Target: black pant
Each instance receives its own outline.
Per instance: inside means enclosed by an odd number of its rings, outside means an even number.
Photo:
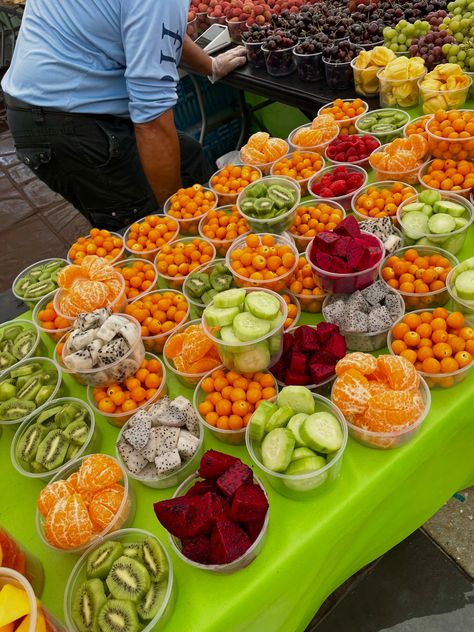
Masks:
[[[130,120],[106,115],[84,115],[45,111],[40,108],[27,109],[7,108],[8,122],[20,160],[29,166],[41,180],[71,203],[95,226],[112,230],[119,230],[148,213],[156,211],[159,207],[143,171],[137,149],[133,125]],[[206,182],[210,176],[210,169],[199,142],[186,134],[178,133],[181,151],[181,177],[184,186]]]

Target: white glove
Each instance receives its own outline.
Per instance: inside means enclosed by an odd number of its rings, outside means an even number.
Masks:
[[[247,61],[246,50],[244,46],[238,46],[212,58],[212,75],[208,79],[213,83],[224,77],[240,66],[244,65]]]

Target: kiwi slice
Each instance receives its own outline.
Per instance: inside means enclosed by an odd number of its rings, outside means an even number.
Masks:
[[[86,574],[88,578],[96,578],[105,579],[110,571],[113,564],[123,553],[123,545],[119,542],[107,541],[89,555],[87,559]]]
[[[75,624],[79,632],[99,632],[98,622],[99,612],[107,600],[104,589],[103,583],[98,579],[90,579],[82,584],[74,596],[72,606],[72,616]]]
[[[81,446],[78,445],[72,442],[69,445],[64,462],[70,461],[71,460],[76,456],[79,451]]]
[[[54,385],[45,385],[40,387],[35,397],[36,406],[40,406],[46,402],[54,392]]]
[[[143,542],[142,548],[143,552],[143,559],[145,566],[149,573],[151,580],[155,582],[164,577],[168,569],[167,561],[164,553],[158,541],[154,538],[147,536]]]
[[[39,445],[35,459],[49,471],[53,470],[63,464],[68,450],[69,444],[68,440],[66,439],[62,430],[58,429],[54,429],[49,431]]]
[[[85,409],[74,403],[70,402],[61,407],[59,411],[56,412],[55,420],[58,426],[63,429],[67,428],[70,423],[79,419],[85,417]]]
[[[17,387],[13,384],[7,381],[5,381],[0,384],[0,401],[6,401],[10,399],[15,397],[17,392]]]
[[[33,363],[29,364],[26,364],[13,370],[9,373],[11,378],[17,378],[21,377],[30,376],[36,372],[41,371],[41,366],[37,363]]]
[[[83,445],[87,439],[89,432],[90,428],[85,422],[81,420],[71,422],[64,431],[64,435],[66,439],[75,443],[79,445]]]
[[[57,413],[61,410],[62,406],[54,406],[42,411],[38,416],[35,422],[47,426],[55,424],[56,420],[54,418]]]
[[[141,543],[125,543],[123,550],[123,555],[128,557],[134,559],[141,561],[143,560],[143,551]]]
[[[23,329],[21,325],[12,324],[2,329],[2,340],[8,340],[15,341],[18,336],[23,333]]]
[[[137,612],[141,619],[146,620],[151,620],[158,612],[162,604],[166,591],[167,584],[163,581],[159,582],[152,582],[151,587],[137,605]]]
[[[143,627],[139,621],[135,604],[130,601],[109,599],[102,607],[99,614],[98,622],[101,632],[139,632]]]
[[[0,421],[15,421],[25,417],[35,410],[36,406],[33,402],[16,398],[12,398],[0,404]]]
[[[47,472],[46,468],[36,461],[32,461],[30,464],[30,471],[34,473],[43,473]]]
[[[117,599],[128,599],[135,602],[139,601],[146,593],[149,589],[150,585],[150,577],[144,565],[138,561],[121,555],[113,564],[107,577],[106,582],[112,596]]]
[[[12,350],[12,354],[19,360],[25,358],[32,349],[34,345],[36,340],[36,334],[32,331],[23,331],[15,340]]]
[[[28,401],[34,400],[36,396],[39,392],[43,384],[42,381],[41,376],[34,376],[29,378],[25,384],[21,386],[21,387],[17,394],[18,399]]]
[[[35,460],[39,445],[48,431],[43,426],[38,423],[34,423],[26,429],[17,444],[15,453],[17,459],[26,463],[30,463]]]

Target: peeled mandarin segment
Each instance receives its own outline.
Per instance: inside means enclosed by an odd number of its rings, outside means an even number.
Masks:
[[[111,303],[118,297],[122,289],[122,285],[119,279],[110,279],[103,282],[107,292],[107,298]]]
[[[12,585],[13,584],[5,584],[0,591],[0,626],[6,626],[13,622],[30,613],[30,604],[28,596],[25,590]]]
[[[424,136],[420,134],[412,134],[407,140],[405,138],[406,148],[411,150],[415,155],[418,160],[424,157],[428,150],[428,143]]]
[[[173,360],[175,367],[179,372],[184,373],[189,373],[190,365],[184,361],[182,355],[177,355]]]
[[[412,424],[417,420],[423,409],[423,404],[421,396],[417,393],[413,393],[409,391],[395,391],[387,390],[372,397],[371,397],[363,417],[368,429],[377,432],[389,432],[395,430],[399,430]]]
[[[44,528],[45,535],[49,543],[58,548],[69,550],[88,543],[91,539],[93,535],[93,526],[85,503],[80,494],[76,493],[59,501],[51,510],[48,514],[45,521]]]
[[[166,356],[172,359],[181,354],[185,337],[186,337],[184,333],[178,333],[171,336],[168,341],[166,347]]]
[[[189,373],[197,374],[206,372],[211,370],[221,365],[221,361],[219,359],[213,358],[206,356],[195,362],[189,365]]]
[[[248,140],[248,146],[256,149],[261,151],[262,149],[269,140],[271,136],[266,132],[257,132],[250,136]]]
[[[116,461],[107,455],[103,454],[96,454],[88,457],[84,460],[79,471],[78,484],[79,490],[89,492],[98,491],[119,482],[122,478],[122,472]]]
[[[189,364],[196,362],[204,357],[213,346],[214,344],[201,330],[199,334],[198,332],[190,335],[185,335],[181,354],[184,361]]]
[[[81,267],[86,271],[90,280],[103,281],[115,278],[117,278],[117,271],[104,259],[94,255],[90,255],[91,258],[85,256],[81,263]]]
[[[78,483],[79,473],[75,472],[69,476],[67,480],[67,483],[73,487],[75,492],[76,491],[80,491],[78,489]]]
[[[49,484],[41,490],[38,501],[38,511],[45,517],[54,506],[55,506],[57,502],[74,494],[76,490],[74,486],[70,482],[63,480],[59,480]]]
[[[241,157],[244,162],[251,164],[263,164],[265,161],[265,157],[264,153],[254,148],[255,147],[244,146],[241,150]]]
[[[124,489],[122,485],[115,484],[95,494],[89,506],[89,515],[95,526],[96,524],[102,531],[112,522],[120,508],[124,495]]]
[[[390,155],[394,155],[399,151],[406,148],[405,145],[405,139],[398,138],[393,141],[387,145],[384,152]]]
[[[365,376],[372,374],[377,368],[377,361],[372,355],[361,352],[355,352],[347,355],[336,364],[336,375],[338,376],[350,369],[356,369]]]
[[[335,404],[350,421],[357,415],[364,413],[370,397],[369,383],[365,376],[356,369],[349,369],[335,380],[332,392],[332,400]]]
[[[86,280],[81,282],[77,286],[73,286],[73,290],[83,303],[87,311],[92,311],[97,308],[104,306],[107,300],[107,290],[103,283],[96,281],[90,281]]]
[[[411,391],[419,389],[419,376],[413,364],[401,356],[382,355],[377,358],[377,365],[381,372],[385,375],[391,389],[402,391],[407,390]]]
[[[85,272],[81,266],[77,265],[67,265],[60,270],[57,279],[57,283],[60,288],[67,289],[71,288],[74,282],[79,279],[87,279]]]

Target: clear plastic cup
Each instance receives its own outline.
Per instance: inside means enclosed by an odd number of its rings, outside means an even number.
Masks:
[[[212,186],[212,182],[215,177],[219,177],[225,166],[214,173],[211,177],[209,181],[210,182],[209,186],[210,190],[214,193],[218,200],[219,210],[228,205],[235,205],[239,194],[238,192],[232,193],[233,192],[224,193],[220,193]],[[262,172],[257,167],[250,165],[245,165],[242,163],[234,163],[230,166],[237,167],[250,166],[253,170],[257,171],[259,175],[259,180],[262,176]],[[200,220],[199,226],[203,225],[204,218]],[[202,235],[201,231],[198,232]]]
[[[48,329],[42,326],[42,321],[40,321],[38,316],[39,312],[45,309],[47,304],[54,301],[54,300],[57,289],[40,300],[36,305],[33,311],[32,320],[38,331],[48,336],[54,342],[56,342],[63,337],[65,333],[71,330],[74,319],[70,318],[66,319],[71,323],[68,327],[57,329]]]
[[[371,135],[378,139],[381,143],[385,144],[397,138],[403,137],[405,125],[410,122],[409,114],[397,108],[382,108],[382,109],[370,111],[363,115],[356,121],[355,126],[358,133]],[[377,118],[382,111],[386,116],[390,114],[404,115],[404,118],[402,122],[401,120],[399,125],[395,127],[390,131],[383,131],[379,132],[364,128],[364,121],[366,121],[368,117],[375,116]]]
[[[125,242],[124,238],[121,234],[114,232],[109,231],[111,236],[121,240],[122,245],[119,254],[108,262],[112,264],[125,258]],[[81,262],[76,262],[71,259],[70,254],[72,247],[72,245],[67,254],[67,261],[71,264],[77,263],[79,266]],[[85,235],[86,239],[90,239],[91,235]]]
[[[245,161],[242,155],[242,149],[239,153],[239,158],[242,163],[250,165],[252,167],[259,169],[263,175],[269,175],[272,166],[275,160],[266,163],[258,164],[251,164],[247,161]],[[289,152],[289,145],[285,142],[286,147],[284,153],[276,160],[278,160]]]
[[[264,53],[262,50],[262,42],[250,42],[244,41],[243,43],[246,49],[248,63],[251,68],[256,69],[260,69],[265,68],[265,58]]]
[[[56,380],[52,382],[53,390],[45,402],[23,417],[11,421],[0,417],[0,425],[13,425],[18,426],[23,422],[28,420],[42,410],[54,399],[59,396],[61,392],[64,388],[62,382],[62,368],[53,360],[46,357],[34,357],[22,360],[12,367],[0,373],[0,382],[10,379],[12,371],[17,371],[22,368],[33,364],[48,372],[52,377],[56,376]]]
[[[414,232],[403,222],[404,208],[408,205],[417,201],[419,196],[414,196],[404,201],[399,207],[397,211],[397,219],[405,239],[406,245],[432,245],[447,251],[454,255],[458,254],[463,247],[469,229],[474,219],[474,207],[468,200],[454,193],[444,191],[440,191],[441,199],[459,204],[465,207],[465,212],[463,217],[468,221],[463,227],[449,233],[439,234]]]
[[[290,247],[295,258],[294,266],[286,273],[269,280],[256,280],[245,277],[233,270],[232,265],[232,255],[234,251],[239,249],[245,245],[246,236],[235,241],[231,248],[228,251],[226,257],[226,265],[231,271],[234,278],[234,282],[237,287],[242,287],[251,288],[256,286],[278,292],[287,288],[291,278],[298,264],[298,252],[293,240],[283,235],[271,235],[274,237],[276,246],[280,246],[284,245]],[[256,233],[260,238],[269,233]]]
[[[301,311],[302,311],[300,302],[297,296],[293,293],[287,290],[285,290],[281,293],[283,297],[287,296],[289,301],[288,305],[295,305],[297,310],[296,315],[293,319],[288,315],[287,321],[290,318],[292,322],[288,325],[285,325],[284,330],[285,333],[297,325],[301,316]]]
[[[95,425],[95,419],[94,414],[90,406],[82,400],[72,397],[65,397],[52,400],[42,410],[39,414],[51,408],[71,403],[75,404],[83,408],[87,411],[89,418],[89,432],[83,445],[78,446],[78,450],[72,459],[65,460],[60,466],[49,471],[40,473],[29,470],[24,462],[17,458],[17,447],[19,442],[26,432],[36,421],[38,414],[36,414],[28,420],[22,423],[16,432],[11,445],[10,454],[12,463],[14,467],[19,474],[28,478],[39,480],[46,482],[50,481],[67,463],[84,455],[93,453],[99,448],[100,437]]]
[[[156,392],[149,400],[145,400],[138,406],[130,412],[106,413],[99,409],[94,399],[93,390],[91,386],[87,386],[87,399],[95,415],[101,415],[113,426],[121,428],[128,420],[132,416],[137,412],[146,408],[157,402],[160,399],[167,395],[168,389],[166,382],[167,375],[165,366],[159,357],[150,353],[145,353],[145,359],[148,360],[153,359],[159,362],[161,369],[162,378],[161,383]]]
[[[326,204],[332,208],[339,210],[342,214],[342,219],[346,218],[346,212],[344,208],[341,204],[330,199],[316,198],[314,197],[309,200],[302,202],[298,205],[297,210],[303,207],[313,207],[319,204]],[[289,232],[294,241],[299,253],[305,253],[308,245],[313,240],[314,236],[308,237],[304,236],[292,231],[291,232],[291,226]]]
[[[199,235],[212,243],[216,251],[216,255],[219,257],[224,257],[231,246],[235,239],[213,239],[209,237],[206,237],[203,230],[208,221],[208,217],[204,217],[199,224]],[[219,211],[224,211],[228,216],[237,211],[237,207],[234,203],[233,205],[223,206],[214,210]],[[238,236],[248,235],[251,230],[247,230],[246,232]],[[207,265],[206,263],[201,265]]]
[[[44,570],[41,561],[14,538],[12,537],[10,533],[0,526],[0,535],[2,540],[6,539],[11,542],[13,548],[18,549],[14,563],[15,569],[6,564],[9,562],[4,550],[2,562],[2,570],[7,569],[18,573],[28,581],[33,589],[36,596],[40,598],[44,587]],[[0,573],[1,578],[1,570]]]
[[[349,434],[354,440],[363,445],[370,448],[381,449],[388,449],[397,448],[409,442],[416,434],[419,430],[430,409],[431,401],[431,393],[424,379],[420,377],[420,385],[419,390],[425,404],[424,410],[413,424],[405,428],[391,432],[378,432],[367,430],[353,424],[346,420],[349,430]]]
[[[325,73],[326,82],[330,89],[337,91],[354,89],[354,80],[353,71],[351,66],[351,62],[332,62],[322,57]]]
[[[434,90],[423,85],[423,78],[418,80],[419,98],[419,102],[425,114],[432,114],[441,109],[446,111],[456,109],[463,106],[468,98],[472,82],[472,78],[468,76],[468,82],[466,86],[455,89],[447,90]]]
[[[107,535],[97,543],[97,547],[108,541],[119,542],[123,544],[142,542],[147,538],[152,538],[158,541],[166,559],[168,567],[168,577],[166,591],[161,607],[157,613],[144,627],[140,628],[142,632],[158,632],[165,629],[171,617],[174,607],[176,594],[172,561],[165,547],[159,539],[152,533],[141,529],[131,528],[119,530]],[[74,622],[73,611],[74,598],[76,593],[87,578],[86,573],[87,559],[96,547],[95,546],[83,554],[72,570],[66,585],[64,596],[64,613],[69,632],[81,632]]]
[[[247,371],[252,368],[251,363],[256,361],[252,357],[257,350],[264,356],[259,358],[260,365],[254,371],[264,371],[280,359],[282,353],[283,333],[284,323],[287,317],[287,305],[281,296],[275,292],[261,287],[246,287],[246,294],[256,291],[265,292],[270,294],[280,301],[282,318],[281,323],[272,328],[267,334],[257,339],[245,342],[229,344],[225,343],[217,336],[220,328],[207,325],[205,317],[202,320],[202,327],[207,336],[217,345],[218,351],[222,362],[226,368],[242,373]]]
[[[426,68],[422,74],[413,78],[396,80],[384,78],[383,74],[386,68],[381,68],[378,74],[379,84],[380,84],[379,93],[380,106],[383,108],[394,108],[392,107],[409,108],[414,107],[418,104],[419,98],[419,86],[420,82],[426,73]]]
[[[134,318],[126,314],[121,314],[122,318],[134,325],[137,335],[137,340],[122,357],[109,364],[89,369],[80,370],[68,368],[65,362],[66,358],[74,352],[70,349],[69,336],[63,340],[64,346],[62,353],[62,366],[64,372],[71,375],[78,383],[86,386],[99,387],[105,387],[110,385],[117,381],[122,381],[136,372],[139,368],[145,357],[145,351],[142,339],[140,335],[141,329],[140,323]]]
[[[215,564],[209,564],[207,565],[196,562],[184,556],[182,552],[182,545],[179,539],[169,534],[169,540],[174,553],[184,562],[189,566],[193,568],[221,575],[234,573],[250,565],[261,551],[264,545],[268,528],[270,509],[268,509],[266,515],[265,520],[260,533],[249,549],[240,557],[230,563],[221,565]],[[195,483],[204,480],[199,477],[199,473],[197,471],[184,481],[174,494],[173,498],[183,496]],[[254,475],[253,483],[259,485],[266,497],[267,495],[264,486],[258,478]]]
[[[398,298],[399,304],[399,311],[397,315],[390,326],[374,332],[346,332],[341,327],[340,332],[344,337],[346,342],[347,351],[371,352],[379,350],[383,348],[387,345],[387,338],[391,328],[398,319],[403,317],[405,310],[405,303],[399,293],[393,291],[392,293]],[[326,309],[332,301],[337,300],[337,295],[328,295],[324,302],[322,311],[324,319],[328,322],[333,322],[328,315]]]
[[[359,222],[380,217],[378,209],[376,216],[372,217],[368,214],[366,215],[358,210],[358,201],[362,195],[366,194],[369,188],[375,188],[378,190],[387,189],[391,189],[394,184],[398,183],[398,181],[390,180],[385,181],[381,181],[368,184],[361,189],[359,189],[357,193],[353,198],[351,204],[351,208],[354,215]],[[413,186],[403,183],[405,187],[409,187],[412,191],[414,196],[416,194],[416,190]],[[396,223],[396,212],[392,217],[392,222]]]
[[[300,304],[302,312],[311,313],[322,313],[322,306],[327,295],[327,293],[322,290],[320,295],[314,294],[294,293],[294,295],[298,300]]]
[[[294,54],[293,52],[296,62],[296,66],[298,77],[302,82],[314,82],[321,81],[324,77],[324,67],[322,61],[322,52],[318,52],[309,54],[305,54],[297,53],[295,49]]]
[[[63,267],[68,264],[68,260],[57,257],[50,258],[38,261],[21,271],[15,278],[12,284],[12,292],[15,297],[26,305],[29,309],[33,310],[37,303],[45,296],[50,294],[53,290],[49,289],[46,293],[39,297],[34,299],[30,299],[24,298],[20,292],[19,294],[19,282],[26,276],[36,268],[54,261],[59,261],[64,263],[61,267]]]
[[[208,211],[191,218],[184,219],[176,217],[170,214],[171,200],[174,194],[165,201],[163,208],[164,214],[178,223],[179,229],[179,234],[186,236],[196,236],[198,233],[198,229],[199,223],[203,217],[207,215]],[[217,206],[217,196],[210,188],[203,188],[202,193],[211,193],[213,197],[209,210]]]
[[[196,40],[198,36],[198,23],[197,18],[195,15],[193,19],[188,21],[187,23],[187,27],[186,31],[187,35],[191,38],[192,42]]]
[[[0,363],[0,372],[13,367],[21,361],[30,358],[30,357],[44,354],[45,348],[40,336],[39,328],[36,325],[35,321],[31,321],[24,319],[14,319],[0,324],[0,346],[6,342],[4,339],[4,332],[8,327],[15,326],[21,327],[22,332],[29,332],[34,338],[33,344],[29,352],[19,359],[11,352],[7,351],[11,359],[4,356]]]
[[[474,135],[464,138],[447,138],[436,135],[430,130],[434,119],[431,119],[426,126],[426,131],[428,138],[428,149],[433,158],[460,160],[474,160]],[[468,109],[458,109],[459,117],[465,112],[472,112]]]
[[[260,233],[264,231],[277,234],[283,233],[294,221],[296,214],[296,210],[301,198],[301,190],[298,182],[290,178],[282,176],[266,176],[257,182],[269,186],[276,185],[292,189],[295,195],[295,203],[285,212],[272,218],[259,219],[248,214],[242,210],[242,203],[249,195],[248,191],[254,184],[250,185],[243,190],[239,195],[237,199],[237,207],[238,211],[246,220],[252,232]]]
[[[263,51],[264,55],[267,73],[271,76],[275,76],[277,77],[291,75],[296,69],[296,62],[293,53],[296,47],[296,43],[294,46],[288,48],[277,50],[269,50],[265,48],[263,44],[261,50]]]
[[[425,293],[415,293],[403,292],[395,288],[390,288],[402,297],[405,303],[406,311],[411,311],[419,309],[425,309],[445,306],[449,300],[449,295],[447,287],[432,291]],[[440,248],[432,246],[416,246],[416,249],[421,257],[435,255],[439,255],[444,257],[450,261],[452,269],[459,263],[454,255]],[[393,256],[404,257],[404,253],[413,247],[409,246],[400,249],[388,256],[381,262],[379,271],[381,280],[385,282],[382,276],[382,271],[387,264],[388,259]]]
[[[291,151],[309,151],[318,153],[323,156],[325,152],[326,147],[339,135],[339,129],[337,129],[331,138],[318,145],[303,146],[295,144],[294,139],[297,132],[302,129],[311,129],[312,123],[308,123],[300,126],[293,130],[288,137],[288,141]]]
[[[369,106],[367,102],[363,101],[364,107],[364,112],[347,119],[336,120],[340,130],[339,134],[344,134],[348,135],[352,134],[356,134],[357,130],[356,129],[355,124],[359,118],[365,114],[368,110]],[[330,113],[326,111],[334,106],[334,101],[324,105],[318,111],[318,116],[322,115]],[[352,103],[355,99],[343,99],[342,101],[346,103]]]
[[[466,299],[462,299],[458,297],[455,286],[455,280],[457,272],[455,265],[449,273],[446,280],[446,287],[451,303],[453,309],[462,313],[466,316],[474,320],[474,300],[470,301]]]
[[[326,199],[329,201],[337,202],[346,210],[350,210],[353,197],[364,187],[365,187],[368,181],[368,175],[366,170],[359,166],[355,165],[352,163],[340,163],[336,166],[331,166],[327,167],[311,178],[308,185],[308,193],[314,198],[324,200],[319,194],[313,193],[312,188],[315,183],[320,182],[325,175],[332,174],[337,167],[345,167],[348,172],[353,173],[358,173],[362,175],[363,181],[360,187],[352,192],[341,196],[336,196]]]
[[[122,312],[127,304],[127,300],[125,292],[125,282],[122,276],[117,271],[117,278],[121,284],[122,289],[114,300],[107,303],[106,307],[108,307],[115,313]],[[72,317],[62,312],[59,306],[62,298],[69,290],[58,289],[54,296],[54,309],[58,316],[60,316],[70,320]]]
[[[335,273],[324,270],[315,265],[310,258],[310,254],[312,243],[309,244],[306,253],[306,259],[313,269],[316,276],[320,281],[324,290],[332,293],[351,294],[357,290],[361,290],[374,282],[377,277],[380,263],[384,255],[384,247],[382,242],[374,235],[361,231],[365,235],[369,235],[375,240],[380,250],[380,258],[372,266],[365,270],[358,272],[344,273]]]
[[[242,34],[248,30],[247,20],[239,21],[232,19],[226,19],[225,22],[228,28],[229,34],[232,40],[238,43],[242,42]]]
[[[265,478],[277,493],[294,500],[314,499],[315,495],[339,477],[348,437],[348,429],[344,417],[338,408],[327,398],[313,392],[312,394],[315,401],[315,412],[328,412],[334,415],[339,423],[343,436],[342,447],[336,452],[325,466],[317,471],[298,475],[289,475],[271,471],[263,465],[261,454],[261,447],[258,442],[250,438],[250,424],[248,425],[245,438],[248,451],[251,459],[264,474]]]
[[[152,266],[155,276],[151,286],[146,290],[143,291],[136,296],[127,300],[128,303],[143,297],[145,295],[150,293],[154,290],[157,285],[158,281],[158,272],[156,266],[154,262],[143,258],[136,257],[132,257],[116,263],[112,266],[120,270],[126,268],[131,267],[137,262],[141,262],[144,264]]]
[[[291,152],[285,156],[275,161],[272,165],[270,172],[271,176],[278,177],[283,177],[287,178],[291,180],[299,187],[301,196],[302,198],[308,194],[308,184],[311,178],[318,173],[323,169],[325,165],[325,161],[324,157],[316,152],[311,152],[307,151],[305,152],[297,152],[298,153],[307,154],[311,154],[312,158],[313,157],[318,155],[321,161],[321,166],[318,170],[313,172],[312,175],[306,178],[299,179],[288,176],[283,176],[279,174],[275,173],[280,162],[283,160],[292,158],[295,152]]]
[[[385,151],[387,145],[383,145],[372,153],[369,158],[369,163],[372,168],[375,175],[375,180],[377,182],[390,180],[395,181],[400,181],[408,184],[417,185],[418,183],[418,175],[420,168],[423,168],[427,161],[427,159],[422,162],[418,162],[416,166],[405,170],[401,170],[391,171],[386,169],[382,169],[372,165],[371,158],[377,153]]]
[[[357,68],[355,64],[357,59],[357,57],[351,61],[351,67],[353,72],[355,89],[356,94],[366,97],[375,97],[379,92],[379,81],[377,75],[380,68],[376,66],[370,66],[366,68]]]
[[[424,134],[424,135],[427,139],[426,126],[427,122],[431,119],[433,115],[425,114],[423,115],[415,118],[408,121],[405,125],[403,129],[403,136],[408,138],[409,134],[407,133],[410,126],[410,125],[417,124],[423,122]]]
[[[155,258],[161,247],[147,250],[136,250],[127,246],[127,244],[131,230],[131,224],[127,229],[124,236],[125,251],[129,257],[137,257],[152,262]],[[153,215],[160,219],[172,220],[175,225],[175,230],[173,235],[167,242],[167,244],[177,239],[179,232],[179,226],[177,220],[165,215]],[[145,216],[132,223],[135,224],[140,224],[149,216]]]
[[[187,286],[188,282],[189,276],[185,280],[183,286],[182,291],[190,306],[190,308],[199,318],[202,314],[202,313],[206,306],[206,304],[201,302],[196,298],[192,298]],[[198,267],[192,272],[199,273],[211,273],[214,268],[218,265],[225,264],[230,274],[232,274],[231,270],[227,266],[225,259],[216,259],[209,263],[205,263]],[[234,283],[233,281],[231,287],[234,287]]]
[[[210,23],[208,19],[207,12],[197,12],[196,15],[197,25],[198,31],[198,35],[202,34],[209,27]]]
[[[443,194],[445,190],[431,186],[426,183],[423,178],[427,175],[430,168],[434,160],[430,160],[430,161],[426,163],[419,169],[418,176],[418,180],[421,186],[425,189],[433,190]],[[471,188],[467,188],[454,191],[451,192],[455,194],[470,200]]]
[[[28,580],[23,575],[12,569],[3,567],[0,567],[0,589],[7,585],[10,585],[26,592],[30,607],[28,616],[29,618],[28,627],[26,628],[26,632],[36,632],[38,619],[38,605],[34,590]],[[7,624],[5,627],[6,631],[10,629]]]
[[[382,38],[379,42],[360,43],[352,42],[349,38],[349,42],[363,49],[368,51],[371,50],[376,47],[380,46],[384,46],[384,41]]]
[[[211,26],[214,24],[218,24],[225,25],[226,23],[226,19],[225,15],[217,16],[213,16],[208,14],[207,18],[208,20],[209,26]]]
[[[128,475],[126,471],[118,461],[114,459],[122,472],[122,476],[118,484],[122,485],[124,489],[124,493],[122,501],[118,510],[114,517],[106,527],[100,531],[95,531],[91,539],[86,543],[76,547],[65,549],[59,548],[49,542],[46,536],[44,528],[46,518],[36,508],[36,530],[40,539],[47,548],[58,553],[67,553],[78,554],[88,550],[91,547],[97,543],[102,543],[104,537],[108,534],[129,526],[133,521],[135,510],[135,498],[133,490],[129,485]],[[57,481],[62,481],[67,479],[73,474],[80,471],[81,463],[91,455],[86,455],[69,463],[60,469],[49,483],[50,486]],[[113,459],[111,455],[107,455],[108,459]]]
[[[365,157],[367,158],[363,158],[357,161],[352,161],[348,164],[359,166],[365,169],[370,169],[369,156]],[[347,163],[345,161],[339,161],[332,159],[328,156],[327,151],[330,145],[325,149],[325,157],[330,164],[338,165]],[[361,134],[351,133],[350,136],[359,136],[357,137],[368,136]],[[372,137],[378,144],[377,150],[381,146],[380,141],[374,137]],[[340,131],[344,134],[345,132]]]
[[[183,285],[185,280],[189,273],[185,275],[177,275],[173,277],[161,272],[160,271],[159,276],[165,283],[168,288],[175,290],[180,290]],[[177,240],[176,241],[170,242],[170,246],[174,247],[178,244],[184,244],[191,243],[197,237],[195,236],[193,237],[188,237]],[[216,248],[208,238],[198,237],[201,241],[205,241],[212,247],[213,251],[211,262],[216,258]],[[155,258],[155,263],[158,269],[158,262]],[[199,222],[198,221],[197,230],[198,231]],[[201,222],[202,216],[199,219]]]

